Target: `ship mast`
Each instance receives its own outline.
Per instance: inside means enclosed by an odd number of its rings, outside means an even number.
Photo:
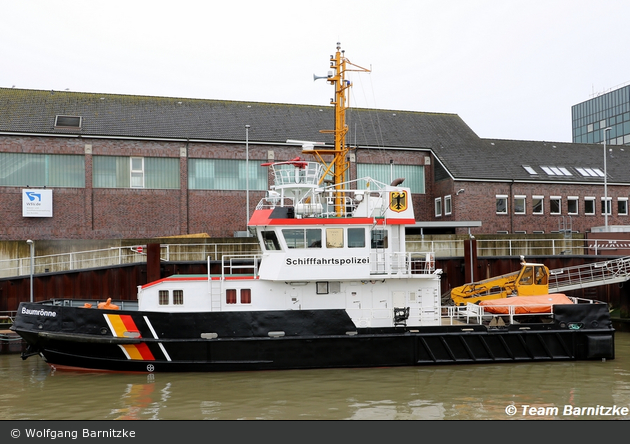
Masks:
[[[335,125],[333,130],[321,130],[320,132],[334,135],[334,149],[315,146],[303,152],[315,155],[325,166],[324,178],[330,175],[336,191],[335,202],[335,212],[337,216],[343,216],[345,212],[345,206],[343,202],[343,190],[347,181],[347,172],[349,168],[348,153],[350,149],[346,144],[347,127],[345,113],[349,106],[349,100],[348,95],[351,83],[346,77],[346,73],[350,71],[370,72],[370,70],[351,63],[345,56],[345,51],[341,50],[340,43],[337,43],[336,54],[330,58],[330,67],[334,70],[328,73],[327,80],[335,89],[335,97],[330,101],[334,107]],[[332,156],[332,160],[326,160]]]

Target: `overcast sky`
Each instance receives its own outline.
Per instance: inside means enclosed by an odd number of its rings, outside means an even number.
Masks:
[[[327,105],[334,91],[325,80],[313,81],[313,74],[326,75],[338,41],[349,61],[372,70],[370,74],[353,74],[352,106],[385,109],[458,114],[480,137],[491,138],[571,142],[571,106],[630,82],[630,0],[342,0],[326,1],[304,0],[168,0],[0,0],[0,87],[194,98],[318,105]]]

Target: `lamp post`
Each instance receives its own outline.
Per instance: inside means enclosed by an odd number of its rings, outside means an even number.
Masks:
[[[603,130],[604,134],[604,205],[605,227],[605,231],[608,232],[608,206],[607,183],[607,131],[611,130],[611,127],[608,127]]]
[[[393,159],[390,159],[390,184],[394,183],[393,182],[393,166],[394,162]]]
[[[33,300],[33,285],[34,263],[34,244],[33,240],[28,239],[30,240],[25,241],[30,245],[30,301],[32,304]]]
[[[248,146],[249,142],[249,138],[248,136],[250,125],[245,125],[246,133],[246,221],[245,230],[246,232],[249,220],[249,213],[250,209],[249,204],[249,148]]]

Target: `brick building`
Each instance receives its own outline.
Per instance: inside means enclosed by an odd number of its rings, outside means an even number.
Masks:
[[[246,228],[247,217],[264,194],[271,178],[261,163],[303,157],[301,146],[291,139],[333,143],[330,135],[319,132],[333,126],[333,108],[322,106],[224,101],[0,88],[0,240],[145,238],[205,233],[213,237],[230,237]],[[441,228],[426,228],[424,233],[468,231],[454,226],[456,221],[482,221],[472,233],[548,233],[564,229],[581,232],[603,225],[629,225],[630,174],[628,153],[621,147],[608,146],[606,168],[603,145],[481,139],[455,114],[359,109],[348,110],[349,142],[352,146],[350,178],[370,176],[385,183],[402,176],[411,188],[419,227],[425,222],[445,222]],[[29,195],[51,199],[49,212],[29,213]],[[609,200],[609,216],[604,217],[604,194]]]

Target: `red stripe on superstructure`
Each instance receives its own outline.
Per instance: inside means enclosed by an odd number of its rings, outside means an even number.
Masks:
[[[176,281],[188,281],[207,280],[207,276],[178,276],[176,277],[170,277],[164,278],[145,284],[141,286],[142,289],[150,287],[159,284],[163,282]]]
[[[270,221],[270,216],[273,210],[271,209],[264,209],[262,210],[255,210],[250,219],[249,225],[268,225]]]
[[[252,275],[250,276],[225,276],[225,280],[255,280],[259,278]],[[214,277],[211,279],[216,280],[221,280],[221,277]]]
[[[139,331],[135,323],[130,315],[120,315],[120,318],[123,323],[125,327],[127,332],[130,332],[139,333]]]
[[[379,225],[411,225],[416,223],[415,219],[409,218],[400,219],[392,218],[383,219],[367,218],[304,218],[300,219],[280,218],[268,219],[263,223],[249,224],[253,225],[271,226],[276,225],[280,226],[295,225],[295,226],[310,225],[371,225],[376,222]]]
[[[203,276],[185,277],[186,276],[169,277],[165,278],[142,285],[141,288],[144,289],[164,282],[185,281],[204,281],[208,280],[208,275]],[[259,278],[252,275],[247,276],[226,276],[224,280],[252,280]],[[213,280],[219,280],[222,278],[219,276],[211,276],[210,279]]]

